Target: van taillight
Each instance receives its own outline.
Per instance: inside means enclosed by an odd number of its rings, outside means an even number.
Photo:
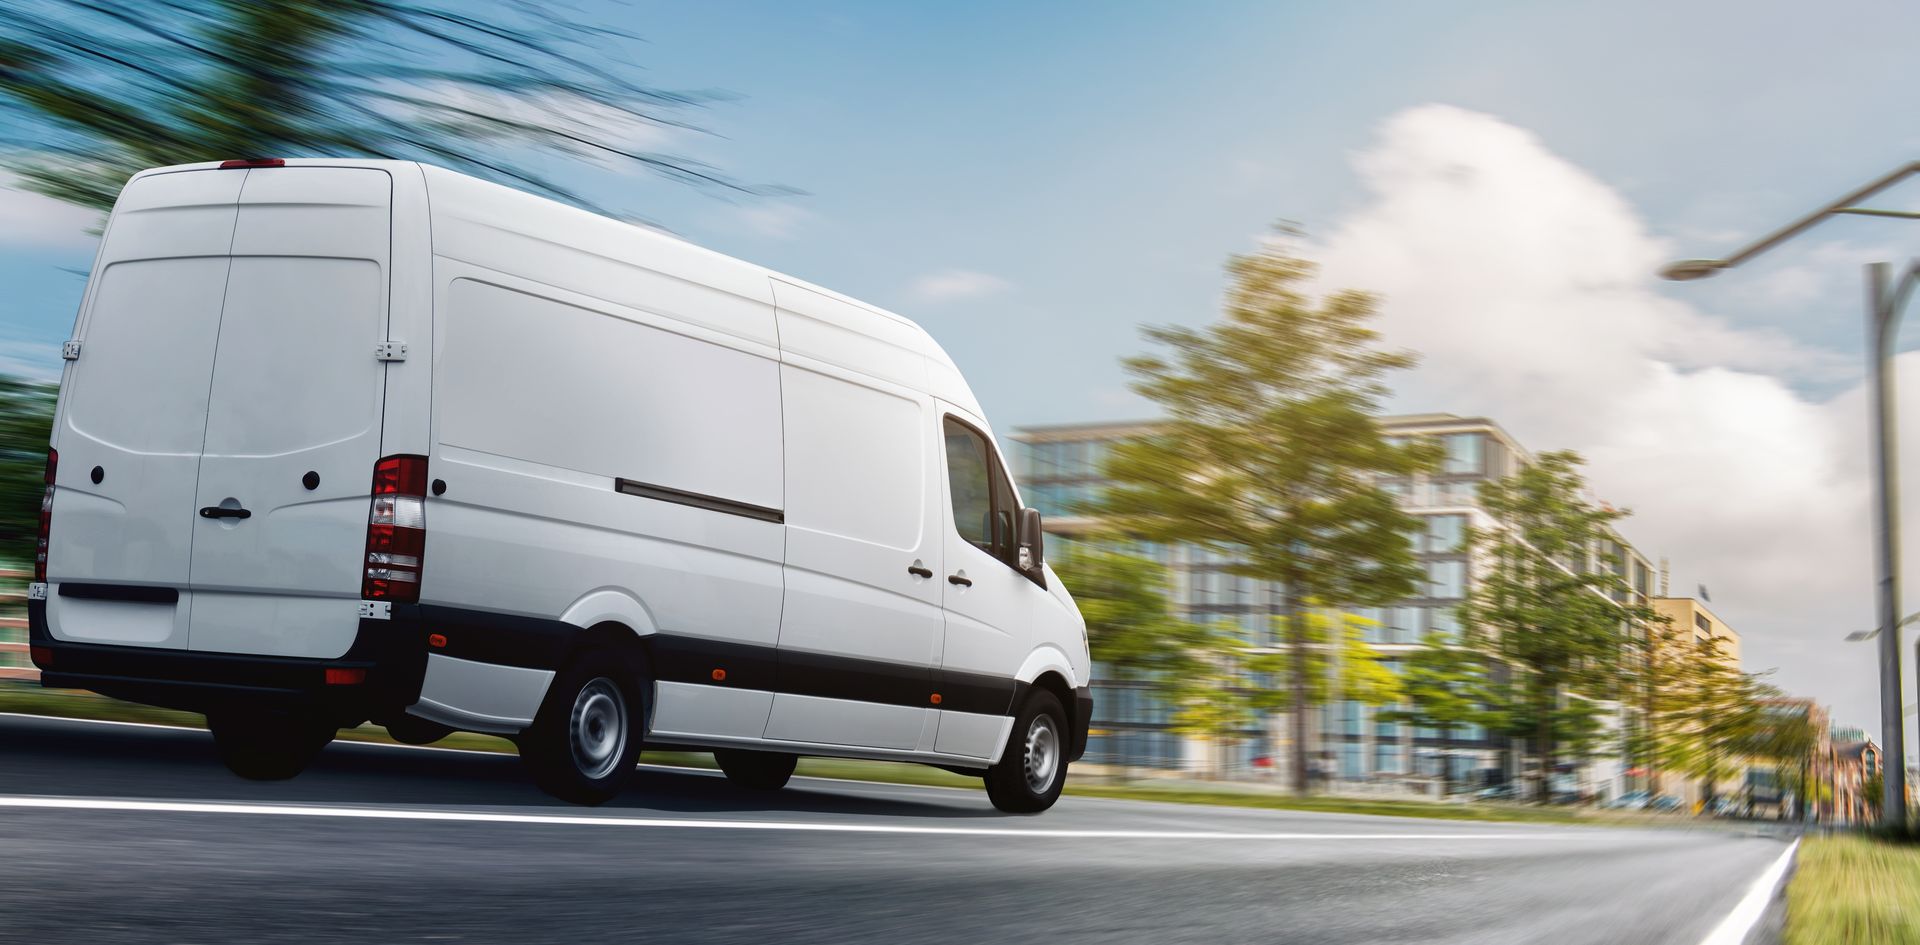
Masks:
[[[51,518],[58,459],[57,450],[49,448],[44,473],[44,489],[40,512],[33,581],[39,583],[46,582]]]
[[[424,456],[402,455],[383,458],[375,466],[365,557],[362,599],[413,602],[418,600],[425,534],[424,507],[427,479],[427,460]]]

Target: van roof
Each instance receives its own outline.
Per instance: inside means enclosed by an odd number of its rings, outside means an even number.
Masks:
[[[642,238],[672,252],[690,255],[813,291],[910,327],[925,345],[922,353],[948,368],[958,371],[948,354],[922,326],[907,317],[800,278],[721,253],[662,230],[612,218],[531,193],[424,162],[376,159],[288,158],[284,166],[368,167],[389,170],[418,167],[426,175],[461,179],[461,183],[491,191],[489,197],[518,203],[515,210],[520,219],[537,224],[539,216],[573,224],[560,230],[574,234],[579,243],[594,242],[595,231],[609,235],[615,231],[624,239]],[[221,161],[211,161],[146,169],[135,174],[128,183],[141,177],[183,171],[220,169]]]
[[[663,250],[696,257],[803,288],[858,307],[910,328],[924,343],[923,354],[958,374],[952,358],[923,326],[904,315],[802,279],[694,243],[671,232],[624,221],[501,184],[421,161],[361,158],[287,158],[285,167],[374,167],[386,171],[417,166],[427,177],[443,177],[492,192],[492,198],[516,203],[515,212],[530,223],[540,223],[539,216],[568,223],[562,232],[570,232],[581,245],[599,241],[594,236],[610,236],[618,231],[618,238],[649,240]],[[133,175],[130,181],[177,171],[212,171],[221,167],[221,160],[149,168]],[[971,395],[964,404],[973,407]]]

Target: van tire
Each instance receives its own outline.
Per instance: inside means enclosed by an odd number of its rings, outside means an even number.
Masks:
[[[289,779],[301,773],[334,737],[338,729],[318,720],[294,714],[239,710],[210,714],[207,720],[221,761],[234,773],[249,780],[270,781]]]
[[[713,753],[716,761],[730,782],[743,788],[756,791],[773,791],[781,789],[788,783],[797,765],[798,755],[787,753],[734,749],[716,749]]]
[[[997,809],[1009,813],[1032,814],[1047,810],[1056,802],[1064,786],[1067,770],[1068,730],[1065,713],[1057,697],[1047,690],[1033,689],[1016,717],[999,762],[988,769],[984,779],[989,799]]]
[[[572,803],[596,806],[614,798],[630,779],[641,750],[641,727],[645,714],[641,688],[630,677],[625,660],[610,648],[597,645],[580,650],[555,677],[533,724],[516,739],[522,760],[537,785],[549,794]]]

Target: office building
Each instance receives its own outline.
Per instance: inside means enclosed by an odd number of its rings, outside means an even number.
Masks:
[[[1386,434],[1396,438],[1433,437],[1444,447],[1444,460],[1436,473],[1381,482],[1421,522],[1414,548],[1426,575],[1423,592],[1387,607],[1357,611],[1371,622],[1365,637],[1391,668],[1419,647],[1429,633],[1459,631],[1458,609],[1472,588],[1476,569],[1464,541],[1470,529],[1491,529],[1495,522],[1478,501],[1479,484],[1515,473],[1531,455],[1494,421],[1440,413],[1382,417]],[[1368,784],[1429,791],[1445,773],[1456,783],[1494,783],[1519,775],[1504,737],[1472,727],[1443,739],[1439,732],[1378,718],[1378,709],[1353,701],[1335,701],[1319,707],[1311,753],[1330,762],[1330,776],[1350,786]],[[1157,699],[1152,684],[1111,680],[1096,668],[1096,719],[1088,761],[1140,768],[1193,769],[1221,762],[1229,776],[1284,776],[1288,757],[1285,715],[1278,714],[1228,747],[1225,759],[1211,758],[1203,747],[1170,731],[1169,708]],[[1151,422],[1028,427],[1015,432],[1016,473],[1026,502],[1042,511],[1053,547],[1083,539],[1097,523],[1080,515],[1080,504],[1096,498],[1103,487],[1101,465],[1112,444],[1153,432]],[[1134,549],[1161,562],[1169,571],[1174,606],[1180,617],[1240,624],[1249,643],[1276,645],[1272,620],[1281,600],[1276,586],[1227,573],[1225,556],[1195,546],[1142,544]],[[1627,589],[1619,594],[1645,604],[1651,595],[1654,569],[1645,557],[1621,541],[1609,539],[1593,551],[1618,569]],[[1601,759],[1570,775],[1582,792],[1612,795],[1624,790],[1625,768],[1615,759]]]

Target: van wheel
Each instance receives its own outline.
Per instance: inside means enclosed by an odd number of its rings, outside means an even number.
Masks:
[[[335,736],[337,729],[321,721],[293,714],[238,710],[208,715],[208,722],[220,759],[234,773],[246,779],[267,781],[288,779],[300,774]]]
[[[580,651],[555,678],[532,726],[519,737],[520,755],[536,783],[549,794],[572,803],[598,805],[616,797],[635,767],[641,748],[640,720],[645,716],[637,688],[626,677],[624,659],[602,646]]]
[[[794,754],[736,749],[716,749],[713,753],[717,763],[729,781],[746,789],[758,791],[772,791],[785,787],[797,766],[798,756]]]
[[[985,777],[987,794],[995,807],[1008,813],[1037,813],[1052,807],[1064,787],[1067,765],[1066,717],[1058,699],[1045,689],[1034,689],[1016,718],[999,763],[989,768]]]

